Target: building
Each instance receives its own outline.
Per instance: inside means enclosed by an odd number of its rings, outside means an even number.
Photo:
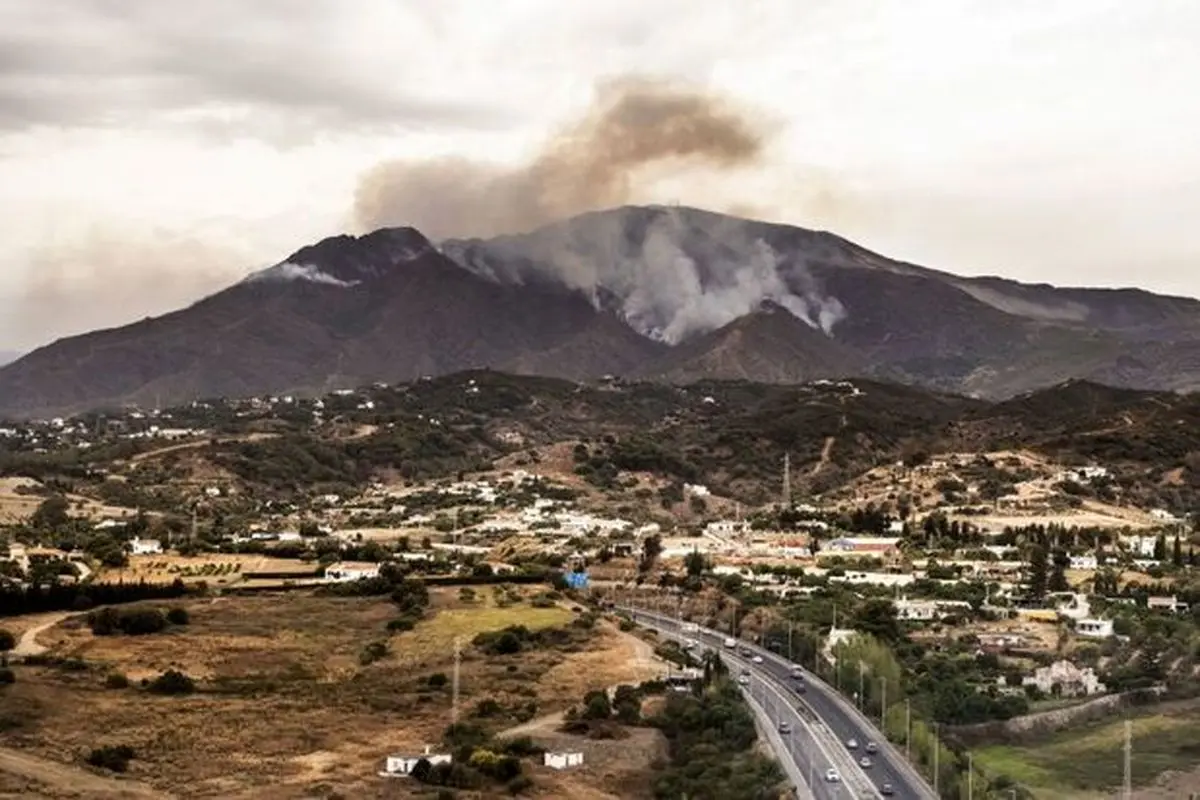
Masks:
[[[453,757],[449,754],[435,754],[431,752],[431,748],[426,746],[424,754],[418,756],[392,755],[386,757],[384,771],[378,773],[384,777],[406,777],[410,775],[419,761],[425,760],[432,766],[452,763]]]
[[[324,576],[327,581],[334,582],[349,582],[374,578],[378,577],[380,573],[380,565],[375,563],[359,562],[341,562],[327,567]]]
[[[1067,660],[1060,660],[1046,667],[1037,669],[1032,676],[1024,677],[1023,686],[1035,686],[1044,694],[1065,697],[1085,696],[1105,693],[1106,686],[1100,682],[1092,668],[1081,668]]]
[[[1147,606],[1148,610],[1165,611],[1171,613],[1175,613],[1186,612],[1189,607],[1187,603],[1179,602],[1173,594],[1172,596],[1152,596],[1147,598]]]
[[[134,538],[129,543],[130,551],[132,555],[154,555],[163,553],[163,548],[160,541],[156,539],[146,539]]]
[[[1113,620],[1091,619],[1081,619],[1076,622],[1075,630],[1078,635],[1090,638],[1109,638],[1114,635]]]
[[[543,762],[544,766],[559,770],[584,764],[584,757],[582,752],[545,752]]]
[[[901,539],[896,537],[842,537],[831,540],[823,545],[822,553],[833,555],[849,555],[881,558],[887,560],[899,557],[899,550],[898,546]]]

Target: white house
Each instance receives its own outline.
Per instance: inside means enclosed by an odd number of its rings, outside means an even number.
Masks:
[[[1083,696],[1104,693],[1107,687],[1099,680],[1092,668],[1081,668],[1067,660],[1060,660],[1046,667],[1038,668],[1032,676],[1024,678],[1023,685],[1034,685],[1045,694],[1057,694],[1063,697]]]
[[[334,582],[349,582],[374,578],[378,577],[380,573],[380,565],[376,563],[356,562],[341,562],[327,567],[324,576],[327,581]]]
[[[435,754],[431,752],[431,748],[426,746],[424,755],[415,756],[395,755],[386,756],[384,771],[378,773],[384,777],[408,777],[418,762],[425,760],[432,766],[452,763],[452,754]]]
[[[1098,561],[1095,555],[1079,555],[1077,556],[1070,556],[1070,568],[1075,570],[1086,571],[1095,571],[1098,567]]]
[[[544,766],[560,770],[575,766],[583,765],[584,761],[584,757],[582,752],[544,752]]]
[[[163,549],[161,542],[156,539],[146,539],[134,538],[129,542],[130,552],[134,555],[144,555],[163,554]]]
[[[1081,619],[1076,622],[1075,629],[1077,634],[1090,638],[1111,638],[1114,634],[1113,624],[1112,620],[1096,619]]]

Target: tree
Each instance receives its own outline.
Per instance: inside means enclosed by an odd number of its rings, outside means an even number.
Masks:
[[[642,570],[647,570],[655,563],[662,551],[662,547],[660,537],[656,535],[652,535],[645,538],[643,542],[643,554],[641,564]]]
[[[11,632],[5,629],[0,629],[0,652],[6,652],[15,648],[16,644],[16,638]]]
[[[1070,558],[1065,550],[1059,549],[1054,552],[1053,560],[1053,564],[1046,587],[1053,592],[1062,592],[1067,591],[1071,588],[1065,574],[1065,572],[1070,563]]]
[[[891,644],[898,642],[903,635],[897,620],[895,605],[888,599],[872,599],[863,604],[860,608],[856,616],[853,627],[858,631],[872,635],[884,642]]]
[[[59,494],[55,494],[43,501],[33,513],[30,522],[33,527],[45,530],[54,530],[65,526],[70,520],[69,513],[70,505],[66,498]]]
[[[700,577],[708,567],[707,559],[696,548],[684,558],[685,567],[688,575],[692,577]]]
[[[1184,565],[1180,533],[1176,533],[1174,537],[1172,559],[1174,566],[1181,567]]]
[[[1036,544],[1030,549],[1029,560],[1029,592],[1032,597],[1040,599],[1046,595],[1048,574],[1047,554],[1045,549],[1041,544]]]
[[[1153,558],[1158,561],[1164,561],[1167,556],[1167,550],[1165,534],[1160,533],[1156,539]]]

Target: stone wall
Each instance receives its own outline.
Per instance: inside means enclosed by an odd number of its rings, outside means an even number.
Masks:
[[[1113,715],[1124,709],[1155,703],[1163,691],[1159,688],[1104,696],[1068,707],[1030,714],[1004,721],[991,722],[953,728],[949,733],[967,747],[981,743],[1018,743],[1024,740],[1050,734],[1062,729]]]

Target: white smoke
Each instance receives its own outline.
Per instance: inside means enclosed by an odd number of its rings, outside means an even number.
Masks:
[[[245,279],[246,282],[269,281],[302,281],[345,288],[357,285],[358,281],[345,281],[322,271],[318,267],[311,265],[298,264],[290,262],[283,262],[279,264],[252,274]]]
[[[763,239],[747,236],[744,220],[674,208],[656,210],[641,236],[630,236],[630,217],[619,211],[578,217],[566,226],[553,226],[522,237],[494,240],[486,246],[494,258],[467,251],[470,243],[447,242],[442,246],[446,255],[478,273],[500,282],[522,283],[534,278],[551,278],[587,295],[598,307],[612,297],[620,313],[635,330],[655,340],[673,344],[723,326],[758,309],[766,301],[774,302],[813,328],[833,337],[834,327],[847,316],[841,301],[824,293],[801,258],[782,259]]]

